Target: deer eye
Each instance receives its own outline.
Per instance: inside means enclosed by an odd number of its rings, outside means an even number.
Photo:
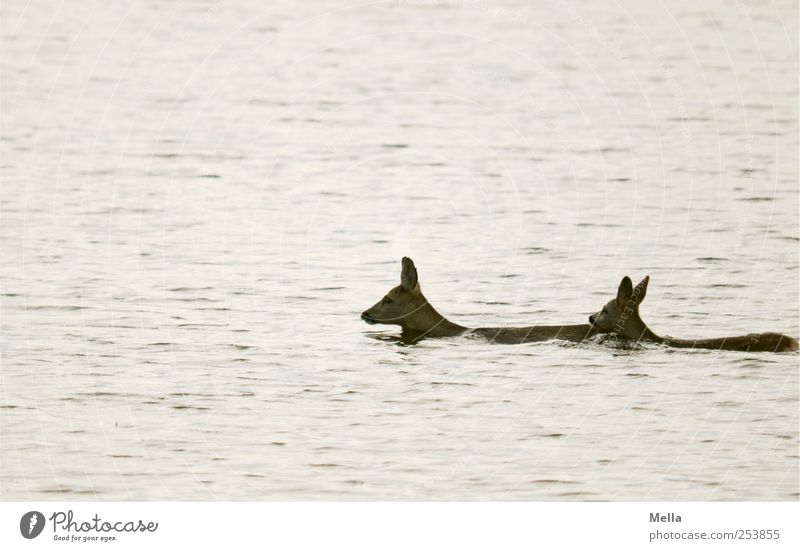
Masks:
[[[384,298],[383,301],[385,304],[391,304],[393,302],[392,299],[387,296],[387,297]]]
[[[602,311],[603,314],[608,314],[608,312],[606,308],[603,308]]]

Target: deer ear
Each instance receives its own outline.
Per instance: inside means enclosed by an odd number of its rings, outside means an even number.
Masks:
[[[412,291],[418,286],[418,275],[413,260],[405,256],[402,260],[401,280],[401,284],[404,289],[408,291]]]
[[[637,284],[633,291],[632,298],[637,304],[641,304],[645,297],[649,281],[649,274],[641,282]]]
[[[624,306],[627,302],[632,297],[633,293],[633,287],[631,279],[626,275],[622,280],[619,286],[617,295],[616,299],[618,306]]]

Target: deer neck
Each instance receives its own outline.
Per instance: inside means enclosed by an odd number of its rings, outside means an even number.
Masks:
[[[418,311],[408,323],[403,325],[403,330],[404,334],[413,335],[418,335],[418,338],[431,337],[445,337],[458,336],[466,332],[468,328],[456,324],[448,320],[436,310],[426,299],[424,305],[420,307]]]
[[[625,336],[638,341],[645,341],[654,342],[659,344],[664,343],[666,339],[658,335],[649,328],[641,319],[637,314],[634,318],[629,321],[635,321],[636,327],[632,330],[628,330],[626,327]]]

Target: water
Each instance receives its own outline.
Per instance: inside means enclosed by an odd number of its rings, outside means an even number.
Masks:
[[[398,330],[365,325],[358,315],[398,282],[402,255],[415,258],[423,290],[438,310],[467,326],[580,323],[615,294],[621,276],[652,276],[642,315],[656,332],[689,338],[774,330],[798,337],[798,198],[797,5],[709,2],[702,7],[633,2],[585,6],[570,2],[383,2],[369,3],[158,2],[57,4],[25,0],[2,4],[2,437],[0,497],[6,500],[375,500],[798,500],[798,355],[617,348],[606,342],[502,346],[457,337],[404,346],[389,338]]]

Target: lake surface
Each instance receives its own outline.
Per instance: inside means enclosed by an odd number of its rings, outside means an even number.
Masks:
[[[401,256],[414,258],[425,295],[450,320],[469,326],[582,323],[616,293],[621,276],[652,277],[641,315],[657,333],[689,338],[776,331],[798,336],[798,4],[708,1],[698,6],[627,1],[587,6],[574,2],[393,1],[389,2],[211,2],[61,3],[10,0],[2,2],[2,362],[0,398],[0,499],[21,500],[798,500],[798,355],[624,348],[608,342],[494,345],[462,337],[398,345],[396,328],[365,325],[358,316],[399,282]]]

